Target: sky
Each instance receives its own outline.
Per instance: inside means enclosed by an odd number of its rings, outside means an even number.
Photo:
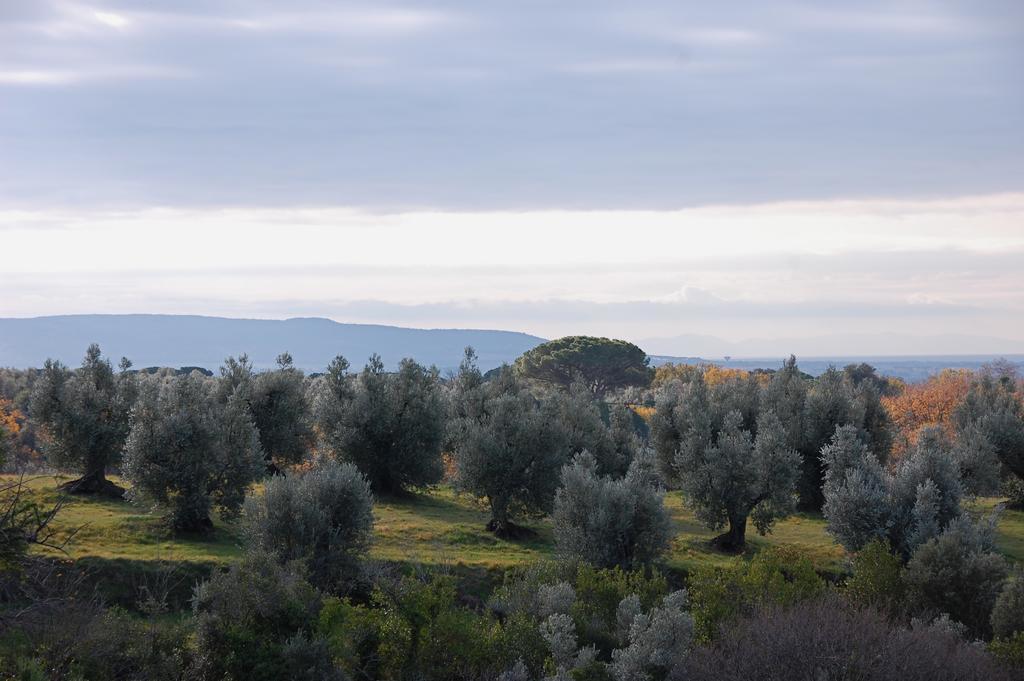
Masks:
[[[394,2],[192,0],[102,1],[0,0],[0,291],[0,316],[87,313],[157,312],[274,318],[321,316],[349,322],[520,330],[548,337],[580,332],[629,338],[660,354],[695,354],[708,348],[745,354],[777,353],[790,346],[812,354],[1024,353],[1024,5],[1020,0],[724,3],[636,1]]]

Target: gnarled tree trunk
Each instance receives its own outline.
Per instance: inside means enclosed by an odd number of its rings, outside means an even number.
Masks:
[[[106,478],[104,469],[100,467],[87,471],[82,477],[61,484],[58,489],[63,492],[74,494],[88,494],[102,496],[121,500],[126,490]]]
[[[729,520],[729,530],[711,540],[711,544],[722,551],[732,553],[741,553],[745,548],[745,536],[747,521],[747,515],[731,514]]]

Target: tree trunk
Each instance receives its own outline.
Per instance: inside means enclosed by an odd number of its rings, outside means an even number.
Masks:
[[[747,515],[737,516],[730,516],[728,531],[712,539],[711,544],[722,551],[732,553],[739,553],[743,551],[745,547],[745,536],[747,521]]]
[[[535,535],[534,531],[528,528],[517,525],[511,522],[508,516],[508,502],[500,498],[491,500],[492,516],[486,527],[487,530],[493,533],[498,537],[505,539],[515,540],[529,538]]]
[[[63,483],[57,488],[62,492],[74,494],[90,494],[118,499],[122,499],[125,492],[124,488],[117,485],[106,478],[104,470],[100,468],[87,472],[80,478]]]

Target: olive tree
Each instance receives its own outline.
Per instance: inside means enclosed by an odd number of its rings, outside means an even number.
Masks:
[[[861,438],[884,463],[891,447],[891,426],[887,413],[881,403],[881,394],[872,382],[865,380],[856,384],[850,372],[843,372],[831,367],[814,381],[807,391],[803,419],[804,439],[799,449],[804,463],[799,489],[801,508],[820,511],[824,502],[823,486],[824,472],[820,455],[822,447],[828,444],[838,426],[852,426],[858,429]]]
[[[1009,377],[998,377],[990,373],[982,373],[972,384],[966,397],[954,412],[954,422],[959,433],[972,433],[972,437],[983,436],[1006,468],[1019,478],[1024,478],[1024,404],[1014,381]]]
[[[279,466],[302,462],[314,442],[309,402],[304,374],[294,366],[292,356],[286,352],[276,357],[277,369],[256,373],[246,354],[227,358],[220,369],[220,374],[213,392],[215,400],[224,405],[233,394],[239,396],[248,407],[257,430],[268,468],[272,471],[279,471]]]
[[[569,438],[558,417],[558,404],[538,401],[519,383],[507,367],[495,378],[486,382],[478,380],[479,372],[469,355],[455,379],[457,385],[464,386],[451,398],[456,407],[449,433],[455,467],[455,483],[457,488],[488,500],[491,510],[488,529],[500,535],[515,535],[519,529],[510,521],[514,514],[547,512],[551,510],[561,467],[567,462],[571,452]]]
[[[70,370],[58,361],[48,359],[35,385],[31,401],[31,418],[45,430],[44,448],[52,464],[58,468],[76,471],[82,476],[61,486],[63,490],[77,493],[95,493],[120,498],[125,490],[106,479],[106,472],[118,459],[128,433],[129,415],[137,392],[135,376],[129,373],[130,362],[122,360],[119,374],[115,372],[109,361],[102,357],[99,345],[91,344],[78,370]]]
[[[602,395],[608,391],[631,386],[648,386],[653,378],[653,370],[649,366],[649,359],[645,352],[634,344],[625,341],[587,336],[570,336],[544,343],[523,354],[515,363],[515,370],[524,377],[568,389],[573,382],[580,381],[595,394]]]
[[[244,509],[245,530],[250,548],[270,555],[283,564],[299,560],[306,566],[308,577],[314,585],[329,590],[338,587],[355,576],[359,561],[368,549],[372,538],[373,515],[372,511],[373,499],[367,481],[353,465],[327,459],[318,461],[310,470],[269,478],[262,493],[250,496],[246,501]]]
[[[280,465],[300,463],[312,447],[314,438],[310,417],[310,407],[306,393],[305,378],[302,372],[294,367],[291,355],[283,352],[277,359],[278,369],[255,374],[249,399],[254,422],[259,434],[261,446],[270,465],[275,468]]]
[[[702,377],[698,376],[691,382],[670,384],[659,398],[652,427],[652,437],[661,459],[671,458],[674,476],[683,492],[686,503],[692,507],[700,521],[714,529],[728,527],[727,531],[714,539],[713,543],[724,550],[737,551],[744,549],[748,517],[752,519],[759,533],[767,533],[775,520],[792,512],[800,469],[800,455],[787,444],[786,431],[773,411],[758,412],[754,423],[735,406],[741,403],[746,386],[741,383],[711,392]]]
[[[440,481],[443,474],[441,450],[445,435],[446,408],[437,370],[426,368],[409,359],[402,360],[396,373],[387,373],[379,356],[374,355],[360,374],[350,382],[344,374],[347,363],[341,358],[336,359],[327,375],[321,378],[316,395],[317,424],[322,434],[324,447],[339,459],[352,463],[366,476],[374,492],[395,494],[411,488],[430,486]]]
[[[211,528],[210,510],[215,506],[228,513],[236,512],[244,499],[245,489],[263,470],[263,456],[247,404],[240,394],[233,394],[223,406],[212,398],[210,383],[196,373],[185,376],[154,379],[144,383],[131,419],[131,427],[125,448],[123,472],[132,485],[129,495],[133,498],[151,500],[168,508],[168,518],[173,528],[180,531],[200,531]]]
[[[929,615],[948,614],[952,619],[965,625],[974,636],[988,636],[991,630],[991,615],[1009,572],[1008,563],[996,552],[994,538],[994,524],[983,520],[978,523],[966,516],[960,516],[950,522],[943,532],[923,543],[916,549],[907,565],[905,578],[912,607],[919,612]]]
[[[657,488],[650,453],[646,453],[634,460],[624,478],[618,479],[600,475],[596,459],[586,451],[577,455],[571,464],[563,467],[561,475],[562,485],[555,495],[552,522],[557,551],[564,558],[584,561],[599,567],[621,567],[630,569],[648,564],[667,549],[671,532],[671,522],[663,502],[663,493]]]
[[[830,444],[821,450],[825,473],[823,513],[827,522],[827,530],[848,550],[857,551],[874,539],[885,541],[906,560],[919,545],[937,536],[960,514],[964,491],[950,441],[938,426],[922,429],[915,446],[892,471],[886,470],[860,437],[856,428],[847,425],[837,429]]]

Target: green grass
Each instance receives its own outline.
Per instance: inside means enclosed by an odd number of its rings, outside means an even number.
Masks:
[[[498,570],[553,555],[552,532],[547,519],[528,524],[537,534],[527,541],[508,541],[496,538],[484,528],[489,516],[486,506],[445,486],[431,491],[399,499],[379,499],[375,509],[375,539],[371,557],[387,561],[470,567]],[[215,517],[215,531],[205,536],[175,536],[167,529],[158,514],[139,504],[72,496],[58,517],[55,527],[65,532],[78,528],[67,549],[70,558],[109,561],[164,561],[203,564],[225,564],[241,554],[241,535],[237,523]],[[821,516],[801,513],[776,524],[772,533],[763,538],[750,526],[746,558],[769,545],[796,545],[823,572],[841,572],[846,555],[826,532]],[[716,533],[702,526],[684,506],[679,493],[670,493],[666,499],[675,527],[675,535],[665,562],[672,571],[688,572],[701,565],[725,565],[735,559],[712,549],[708,542]],[[1024,512],[1006,511],[999,520],[998,545],[1002,552],[1016,561],[1024,561]],[[63,478],[42,477],[31,480],[33,492],[42,503],[51,503],[59,497],[56,486]],[[994,507],[998,500],[986,499],[975,504],[973,510],[984,513]]]

